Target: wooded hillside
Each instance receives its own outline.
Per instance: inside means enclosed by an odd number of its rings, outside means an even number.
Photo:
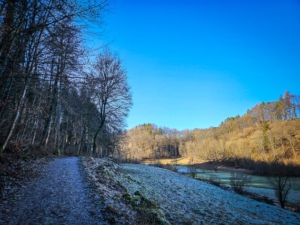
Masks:
[[[106,49],[99,53],[99,45],[92,49],[87,44],[90,38],[96,42],[103,22],[102,18],[108,6],[108,0],[97,0],[93,1],[81,0],[47,0],[43,1],[33,0],[20,1],[10,0],[2,0],[0,4],[0,142],[0,153],[5,151],[31,150],[35,148],[42,150],[49,149],[58,153],[66,153],[79,154],[83,152],[92,152],[104,156],[112,153],[119,140],[121,132],[124,128],[124,121],[132,104],[130,91],[125,70],[119,57]]]
[[[228,118],[217,127],[213,127],[206,129],[185,130],[181,131],[164,127],[158,127],[153,124],[147,124],[141,125],[127,131],[126,135],[127,139],[122,146],[122,153],[124,158],[135,159],[140,160],[144,158],[176,157],[180,156],[187,157],[195,161],[199,160],[226,161],[232,162],[237,166],[243,166],[244,161],[250,160],[254,161],[271,162],[276,159],[282,160],[286,163],[300,164],[300,100],[299,96],[293,95],[286,91],[277,101],[259,104],[255,106],[244,115]]]

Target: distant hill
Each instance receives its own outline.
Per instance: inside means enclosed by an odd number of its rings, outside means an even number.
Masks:
[[[131,129],[126,132],[126,137],[121,146],[121,153],[123,158],[140,160],[146,158],[177,157],[182,156],[197,160],[197,159],[217,161],[225,161],[233,163],[234,166],[242,166],[247,161],[271,162],[278,159],[287,164],[293,164],[300,165],[300,96],[290,94],[289,92],[285,92],[277,101],[264,103],[263,102],[255,106],[242,116],[231,117],[226,119],[217,127],[213,127],[205,129],[199,129],[179,131],[175,129],[170,129],[166,127],[158,127],[154,124],[144,124]]]

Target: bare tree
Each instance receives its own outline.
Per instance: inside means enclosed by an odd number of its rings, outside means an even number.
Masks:
[[[109,50],[106,50],[98,56],[93,70],[88,78],[88,80],[91,86],[91,97],[92,101],[96,106],[98,113],[94,115],[97,120],[97,128],[95,131],[93,139],[93,151],[95,152],[97,149],[97,139],[100,132],[106,123],[107,128],[114,129],[122,128],[124,124],[124,120],[128,114],[129,110],[132,105],[132,99],[129,86],[128,85],[126,72],[121,65],[121,61],[116,55],[112,54]]]
[[[288,175],[284,164],[278,160],[275,160],[271,165],[268,180],[269,183],[274,190],[277,198],[280,204],[281,208],[284,208],[287,198],[288,195],[292,186],[291,179]]]
[[[76,83],[76,81],[71,81],[70,77],[76,73],[79,67],[78,55],[82,56],[83,54],[78,54],[78,50],[92,27],[101,25],[103,13],[108,5],[108,0],[96,0],[92,1],[86,0],[1,0],[0,5],[0,118],[0,152],[5,149],[10,140],[26,140],[26,144],[40,143],[46,145],[49,139],[54,140],[54,145],[58,147],[61,128],[61,121],[75,121],[74,118],[65,118],[69,115],[75,116],[71,113],[64,113],[68,107],[61,93],[62,88],[69,88],[64,84]],[[80,32],[85,30],[85,36]],[[76,132],[72,136],[77,137]]]
[[[294,126],[291,126],[287,124],[284,124],[283,128],[284,134],[284,136],[288,141],[292,150],[294,158],[296,158],[297,157],[296,152],[296,130]]]
[[[195,165],[190,164],[188,167],[188,171],[189,175],[193,178],[196,178],[197,173],[197,169]]]

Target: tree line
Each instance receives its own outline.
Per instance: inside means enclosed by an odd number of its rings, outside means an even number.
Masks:
[[[296,95],[292,95],[287,91],[277,101],[259,104],[248,110],[246,114],[242,116],[231,117],[224,120],[219,127],[213,127],[205,129],[199,129],[179,131],[175,129],[170,129],[165,127],[161,128],[153,124],[144,124],[129,130],[125,133],[127,140],[122,142],[122,150],[123,158],[141,160],[145,158],[177,157],[179,156],[188,157],[195,160],[230,161],[235,166],[244,166],[248,160],[253,161],[271,162],[275,160],[282,160],[287,163],[294,163],[299,164],[300,144],[299,138],[300,130],[300,98]]]
[[[104,0],[89,1],[85,0],[1,0],[0,7],[0,128],[0,152],[10,148],[19,149],[27,149],[36,147],[54,149],[59,152],[70,152],[75,153],[90,152],[105,156],[113,153],[117,147],[125,124],[124,121],[132,104],[130,88],[127,82],[127,75],[120,58],[105,47],[94,57],[94,51],[86,44],[89,38],[95,38],[95,30],[101,28],[104,13],[108,7],[108,1]],[[87,36],[90,32],[92,36]]]

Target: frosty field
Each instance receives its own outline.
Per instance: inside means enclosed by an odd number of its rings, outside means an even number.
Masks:
[[[258,195],[267,197],[275,202],[278,201],[275,195],[274,191],[271,187],[266,177],[262,176],[252,175],[248,175],[252,177],[249,182],[245,184],[245,190]],[[216,171],[212,170],[197,169],[196,177],[206,179],[214,178],[212,179],[218,179],[220,183],[230,186],[230,179],[233,171],[236,171],[231,168],[227,168],[223,169],[221,168]],[[287,198],[287,201],[300,207],[300,178],[291,178],[292,187]],[[189,174],[189,166],[185,166],[179,165],[181,166],[177,166],[178,172],[184,174]],[[241,173],[245,172],[242,169],[240,172]]]
[[[145,165],[127,164],[123,164],[121,171],[131,179],[123,179],[122,184],[132,193],[139,191],[148,198],[156,202],[158,207],[163,210],[167,219],[173,224],[300,224],[300,214],[281,209],[281,208],[252,200],[247,198],[221,189],[211,185],[185,176],[174,172],[163,169]]]

